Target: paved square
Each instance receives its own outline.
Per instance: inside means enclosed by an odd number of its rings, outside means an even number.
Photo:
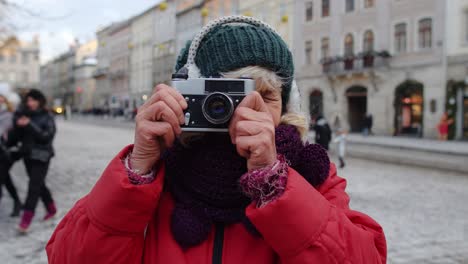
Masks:
[[[351,196],[351,205],[353,209],[361,211],[375,218],[383,227],[387,236],[388,250],[388,263],[468,263],[468,175],[361,160],[347,160],[348,167],[338,173],[348,180],[348,192]],[[19,219],[8,218],[12,204],[11,200],[6,192],[0,204],[0,259],[2,264],[31,263],[48,263],[44,248],[56,224],[76,201],[90,190],[111,158],[124,146],[132,142],[133,132],[130,128],[65,122],[59,121],[55,145],[57,154],[53,161],[47,180],[59,208],[59,217],[51,223],[44,223],[40,221],[44,213],[43,204],[39,205],[30,233],[26,236],[18,236],[15,229]],[[27,180],[21,161],[14,167],[12,174],[21,196],[24,200]]]

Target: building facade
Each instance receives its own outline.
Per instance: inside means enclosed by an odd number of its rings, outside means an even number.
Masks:
[[[202,8],[205,1],[199,0],[177,0],[176,13],[176,47],[175,49],[178,54],[182,48],[184,48],[187,42],[193,39],[193,38],[203,26]]]
[[[152,72],[153,80],[152,85],[148,87],[151,91],[157,84],[162,83],[170,84],[172,75],[174,69],[176,58],[176,12],[177,4],[175,0],[171,1],[165,1],[157,7],[155,13],[156,19],[153,26],[154,36],[152,59],[153,57]]]
[[[293,34],[294,0],[273,0],[275,1],[267,0],[253,0],[251,1],[239,1],[239,9],[240,14],[257,18],[267,23],[277,30],[277,31],[286,42],[289,47],[293,47]]]
[[[201,13],[203,21],[203,25],[205,25],[210,21],[220,17],[239,14],[240,2],[246,2],[248,1],[230,0],[207,0],[203,2],[203,7]]]
[[[0,50],[0,82],[8,83],[13,89],[20,90],[25,90],[33,88],[39,88],[40,63],[39,60],[40,53],[39,44],[39,39],[35,38],[29,42],[18,39],[15,37],[11,37],[1,43]]]
[[[468,0],[452,0],[450,5],[447,5],[446,15],[447,19],[446,30],[447,38],[447,92],[446,109],[449,116],[455,122],[451,128],[449,136],[455,139],[468,139],[468,50]]]
[[[109,110],[111,94],[112,93],[110,76],[109,71],[111,59],[111,49],[112,45],[110,45],[110,33],[116,24],[112,24],[99,30],[98,30],[96,34],[98,43],[97,54],[97,65],[93,75],[96,81],[96,90],[94,94],[93,104],[97,111],[107,111]]]
[[[131,107],[138,107],[151,92],[153,80],[152,73],[153,58],[152,58],[154,38],[155,34],[154,25],[156,18],[156,7],[152,7],[141,14],[133,18],[131,24],[130,62],[130,87]]]
[[[112,27],[109,33],[108,45],[110,50],[109,73],[108,77],[110,80],[111,95],[109,103],[110,112],[114,115],[122,115],[125,110],[129,109],[130,105],[129,86],[130,64],[130,51],[129,46],[131,38],[131,21],[127,20],[119,23]]]
[[[396,135],[435,138],[437,134],[437,125],[445,109],[446,72],[444,66],[444,57],[445,41],[444,36],[446,9],[446,1],[428,0],[393,1],[357,0],[336,1],[324,0],[301,0],[295,2],[294,28],[299,29],[294,32],[294,50],[296,69],[296,78],[301,91],[303,103],[307,112],[311,117],[323,114],[335,128],[344,127],[353,132],[361,132],[366,114],[373,115],[373,133],[381,135]]]
[[[96,79],[94,79],[93,75],[96,69],[97,62],[96,58],[97,44],[97,40],[93,40],[80,45],[79,45],[76,50],[74,70],[74,78],[75,82],[74,95],[74,109],[80,112],[90,112],[95,107],[94,102],[94,95],[96,88]]]

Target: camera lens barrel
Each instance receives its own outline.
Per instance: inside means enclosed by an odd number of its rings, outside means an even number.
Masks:
[[[220,92],[215,92],[208,95],[205,99],[202,106],[202,112],[204,116],[210,123],[218,125],[223,124],[229,121],[233,114],[235,106],[231,97],[224,93]]]

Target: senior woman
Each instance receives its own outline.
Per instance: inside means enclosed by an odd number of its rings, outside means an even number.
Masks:
[[[336,167],[330,163],[326,152],[317,145],[304,144],[301,138],[306,132],[305,119],[292,111],[298,98],[297,89],[292,85],[293,71],[292,55],[283,40],[268,26],[254,19],[242,17],[227,17],[209,24],[194,40],[191,49],[183,49],[175,69],[182,73],[187,68],[191,78],[198,75],[237,78],[253,78],[256,82],[256,90],[245,97],[235,111],[229,126],[229,133],[210,133],[188,134],[181,130],[187,105],[184,97],[176,90],[164,84],[157,85],[153,95],[137,112],[134,144],[123,149],[111,162],[91,192],[79,201],[57,227],[47,246],[49,263],[269,263],[386,263],[386,241],[381,227],[368,216],[350,209],[345,180],[336,176]],[[193,62],[200,68],[195,70]]]

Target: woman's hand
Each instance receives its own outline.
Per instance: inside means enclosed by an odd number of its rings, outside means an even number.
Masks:
[[[27,116],[23,116],[19,118],[16,123],[18,125],[16,126],[22,127],[26,127],[30,122],[30,118],[26,117]]]
[[[187,108],[187,103],[181,94],[175,89],[164,84],[160,84],[156,86],[155,91],[151,98],[143,105],[139,109],[135,119],[136,123],[134,146],[131,158],[132,168],[139,173],[143,174],[149,172],[154,165],[160,158],[161,154],[166,147],[171,147],[177,135],[181,133],[180,125],[184,123],[184,115],[183,110]]]
[[[272,164],[276,161],[277,157],[275,142],[275,127],[273,119],[266,105],[261,96],[258,92],[253,92],[244,98],[237,108],[232,119],[229,127],[229,131],[232,142],[236,145],[237,151],[241,156],[247,159],[247,166],[249,170],[259,169]]]

